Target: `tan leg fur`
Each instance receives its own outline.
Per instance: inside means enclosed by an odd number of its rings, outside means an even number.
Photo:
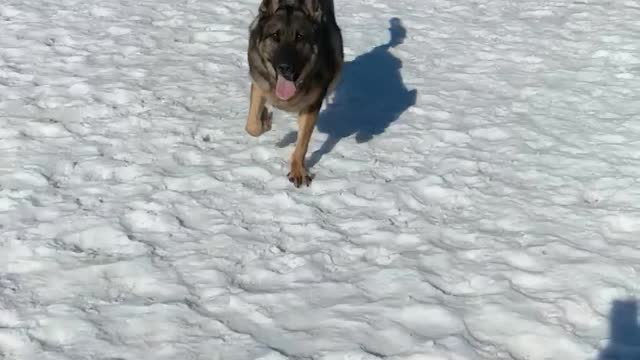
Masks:
[[[266,100],[264,93],[259,87],[252,83],[251,88],[250,103],[250,107],[246,124],[245,129],[249,134],[255,137],[259,136],[270,130],[272,126],[272,115],[265,106]]]
[[[308,172],[305,166],[305,158],[312,133],[313,133],[318,116],[319,107],[315,106],[314,107],[305,111],[301,112],[298,118],[298,135],[295,148],[291,156],[289,179],[297,188],[304,184],[308,186],[312,182],[312,177]]]

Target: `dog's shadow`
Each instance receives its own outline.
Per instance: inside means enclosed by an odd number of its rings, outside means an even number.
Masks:
[[[628,300],[620,300],[614,301],[611,311],[610,318],[610,338],[608,346],[600,353],[599,360],[636,360],[640,359],[640,330],[639,303],[635,298]]]
[[[313,153],[306,163],[309,168],[317,164],[324,155],[332,151],[338,142],[344,138],[354,135],[357,143],[362,143],[371,140],[374,136],[382,134],[401,114],[416,102],[416,90],[409,91],[404,85],[400,71],[403,63],[390,53],[390,49],[403,43],[406,36],[406,30],[399,18],[392,18],[390,22],[390,41],[371,50],[344,64],[341,79],[332,100],[320,114],[316,130],[329,136],[321,147]],[[288,134],[277,144],[282,148],[295,142],[297,136],[296,131]]]

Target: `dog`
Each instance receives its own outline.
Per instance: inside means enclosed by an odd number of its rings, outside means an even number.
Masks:
[[[290,171],[287,175],[289,181],[297,187],[310,185],[312,177],[305,165],[305,158],[311,136],[314,130],[323,101],[335,88],[339,80],[344,61],[343,42],[341,30],[336,21],[333,0],[262,0],[258,14],[251,24],[249,31],[249,42],[247,54],[251,81],[250,102],[245,131],[256,138],[272,128],[272,116],[271,107],[284,111],[298,114],[298,136],[290,161]]]

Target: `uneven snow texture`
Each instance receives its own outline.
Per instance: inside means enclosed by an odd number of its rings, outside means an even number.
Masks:
[[[348,62],[341,86],[326,104],[308,155],[316,178],[310,188],[294,189],[285,178],[296,127],[294,116],[277,112],[273,131],[256,140],[244,133],[249,84],[245,54],[249,24],[257,10],[258,0],[209,1],[201,0],[3,0],[0,9],[0,260],[0,360],[79,360],[394,359],[639,360],[640,336],[635,298],[640,294],[640,5],[637,1],[437,0],[335,0]]]

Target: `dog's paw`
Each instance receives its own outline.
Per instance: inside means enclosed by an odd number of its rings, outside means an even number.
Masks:
[[[298,188],[304,184],[308,187],[311,183],[313,179],[313,175],[309,173],[306,169],[301,167],[297,169],[292,169],[292,171],[287,174],[289,181],[294,184],[295,187]]]
[[[261,114],[261,118],[257,121],[248,120],[245,129],[247,133],[255,137],[257,137],[271,130],[272,128],[272,116],[273,116],[271,112],[265,109]]]
[[[264,133],[261,126],[253,124],[248,122],[245,128],[245,130],[248,134],[252,136],[257,137],[263,134]]]

